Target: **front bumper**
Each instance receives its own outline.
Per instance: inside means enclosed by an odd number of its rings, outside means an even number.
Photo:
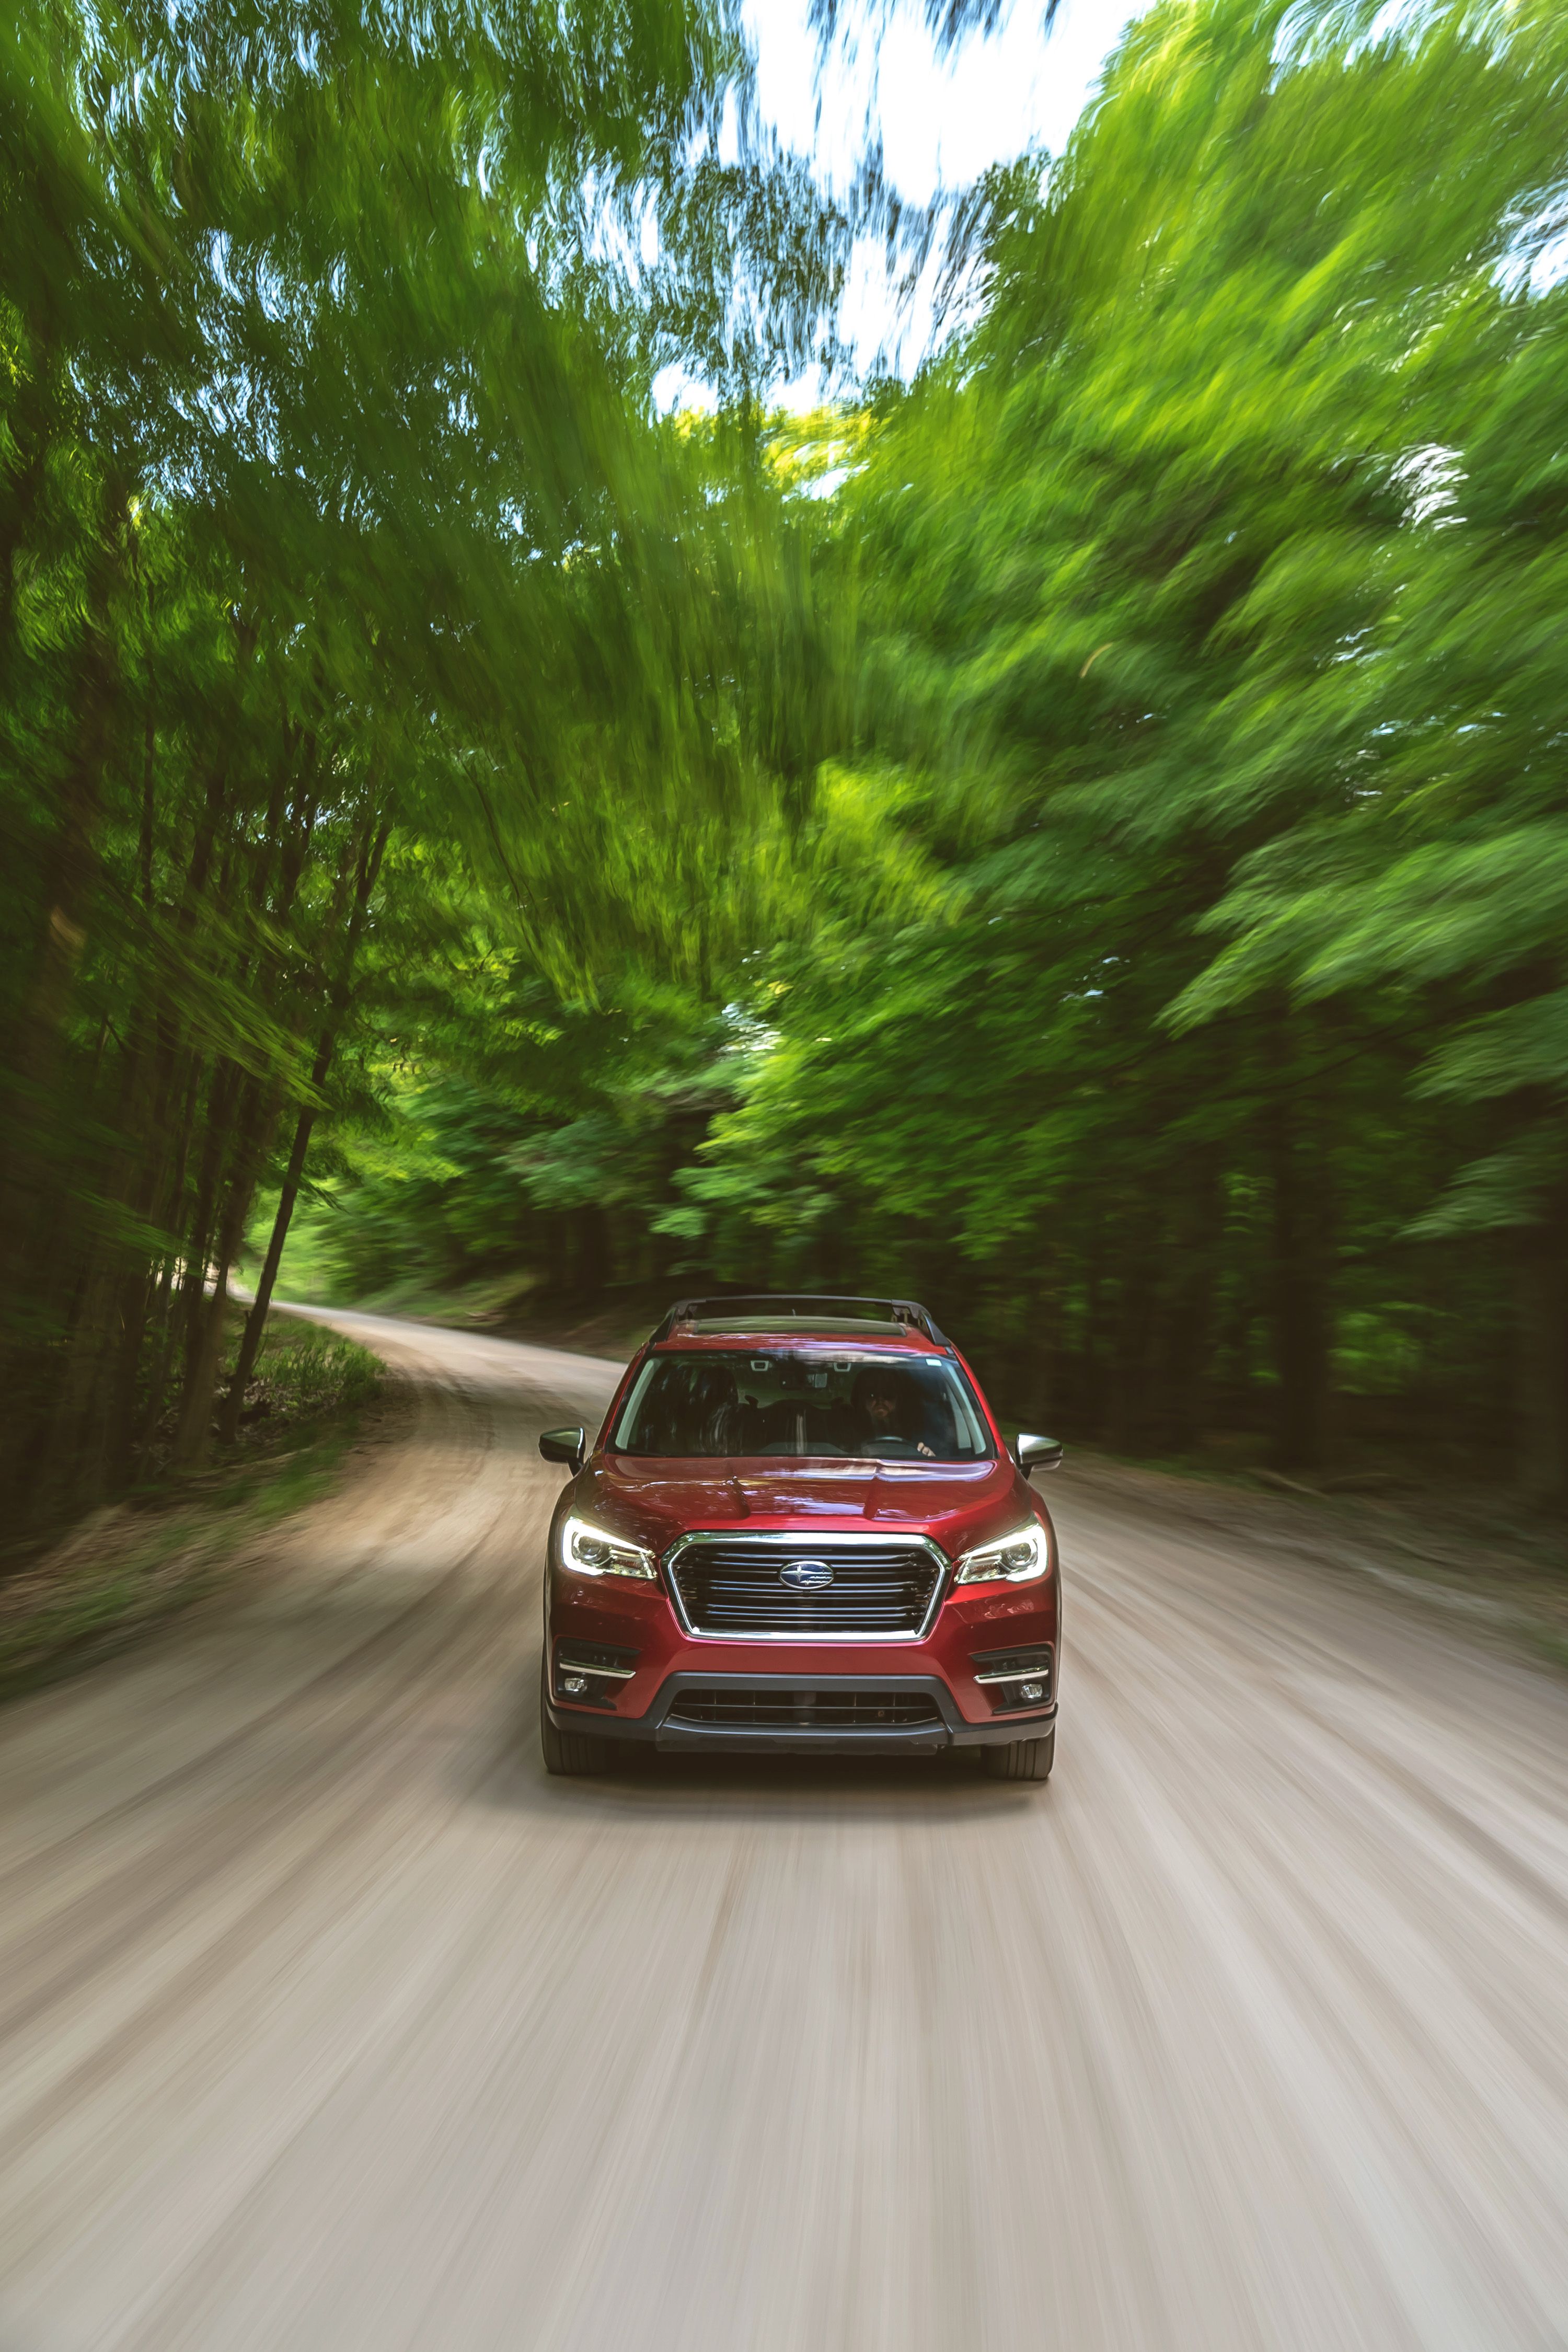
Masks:
[[[548,1717],[557,1730],[687,1752],[930,1754],[962,1746],[1002,1745],[1047,1735],[1056,1724],[1056,1702],[1038,1709],[1016,1710],[979,1722],[963,1718],[946,1683],[935,1676],[849,1675],[812,1676],[699,1672],[668,1675],[644,1715],[632,1717],[605,1710],[557,1706],[548,1695],[544,1702]],[[836,1679],[853,1685],[857,1693],[884,1693],[889,1697],[917,1695],[931,1701],[941,1720],[889,1728],[795,1723],[788,1727],[698,1723],[671,1719],[679,1700],[688,1692],[723,1690],[728,1696],[788,1696],[808,1685],[826,1692]]]

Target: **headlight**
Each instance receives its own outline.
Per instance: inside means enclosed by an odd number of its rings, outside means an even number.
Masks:
[[[1047,1574],[1050,1565],[1049,1543],[1044,1528],[1033,1521],[1000,1540],[964,1553],[958,1561],[955,1584],[994,1580],[1025,1581]]]
[[[645,1549],[612,1534],[574,1515],[564,1521],[562,1531],[562,1562],[568,1569],[581,1574],[595,1576],[609,1575],[655,1580],[658,1575],[653,1555]]]

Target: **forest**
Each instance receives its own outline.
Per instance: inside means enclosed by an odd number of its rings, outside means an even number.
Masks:
[[[1023,155],[922,227],[874,184],[841,205],[757,121],[742,16],[729,0],[211,1],[193,8],[58,4],[14,10],[0,38],[0,793],[5,1121],[0,1137],[0,1497],[16,1543],[231,1444],[272,1294],[428,1303],[481,1293],[523,1316],[626,1307],[715,1286],[861,1289],[924,1298],[1014,1417],[1133,1456],[1262,1463],[1308,1476],[1392,1460],[1495,1482],[1561,1508],[1568,1479],[1568,16],[1551,0],[1163,0],[1131,25],[1065,152]],[[847,372],[837,320],[857,239],[943,240],[955,326],[910,380]],[[783,410],[775,388],[815,363],[832,390],[812,412]],[[712,404],[661,408],[655,379],[678,360]]]

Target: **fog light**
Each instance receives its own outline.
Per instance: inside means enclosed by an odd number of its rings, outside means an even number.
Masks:
[[[587,1682],[585,1677],[580,1675],[569,1675],[563,1677],[561,1685],[563,1695],[577,1696],[584,1694],[587,1689]]]
[[[1045,1694],[1044,1685],[1038,1682],[1030,1681],[1020,1684],[1018,1687],[1020,1700],[1025,1703],[1032,1703],[1043,1700]]]

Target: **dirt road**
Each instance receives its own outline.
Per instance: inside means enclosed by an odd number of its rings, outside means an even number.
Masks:
[[[615,1367],[457,1334],[347,1319],[420,1383],[417,1431],[294,1532],[246,1602],[0,1715],[0,2352],[1542,2352],[1568,2342],[1568,1685],[1335,1566],[1161,1517],[1065,1473],[1051,1488],[1068,1568],[1068,1652],[1057,1777],[1047,1790],[985,1781],[973,1757],[897,1766],[661,1761],[598,1782],[547,1783],[535,1742],[540,1542],[558,1476],[533,1452],[538,1427],[603,1406]]]

